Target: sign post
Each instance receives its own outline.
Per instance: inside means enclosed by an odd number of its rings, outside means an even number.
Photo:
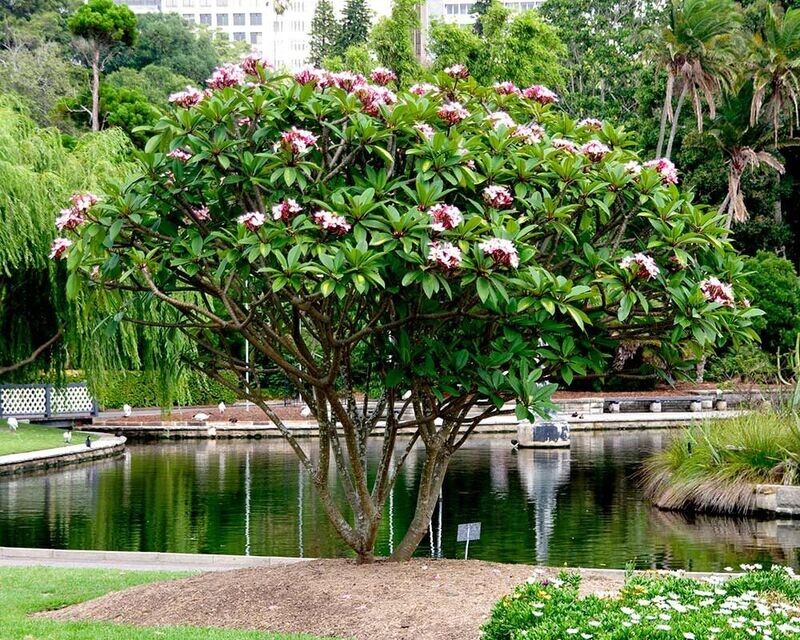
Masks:
[[[480,540],[481,525],[480,521],[473,523],[458,524],[457,537],[457,542],[466,542],[464,560],[468,559],[469,544],[471,540]]]

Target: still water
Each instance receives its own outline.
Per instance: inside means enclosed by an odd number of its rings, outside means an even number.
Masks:
[[[634,477],[644,456],[666,445],[670,432],[574,433],[570,451],[511,450],[508,437],[474,437],[452,460],[429,535],[422,541],[418,554],[449,557],[463,556],[463,545],[455,542],[458,523],[482,522],[482,539],[470,544],[470,557],[507,562],[622,568],[626,566],[715,570],[745,562],[776,562],[797,566],[800,555],[800,522],[685,516],[660,512],[643,501]],[[19,479],[0,479],[0,546],[244,554],[318,557],[347,555],[347,549],[336,540],[306,476],[288,446],[277,440],[221,441],[132,445],[124,458]],[[376,552],[388,554],[410,520],[416,483],[425,451],[415,448],[398,480],[383,520]]]

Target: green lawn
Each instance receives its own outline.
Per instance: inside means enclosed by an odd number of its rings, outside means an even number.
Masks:
[[[94,598],[109,592],[144,583],[179,577],[184,574],[88,569],[71,569],[36,567],[0,568],[0,639],[5,640],[200,640],[315,640],[310,636],[275,634],[252,631],[235,631],[181,627],[142,628],[99,622],[59,622],[28,617],[31,613],[61,607]]]
[[[5,420],[0,420],[0,456],[17,453],[21,453],[64,446],[63,439],[63,430],[53,427],[20,423],[16,434],[9,429]],[[73,435],[72,444],[78,444],[85,441],[87,433],[75,431]]]

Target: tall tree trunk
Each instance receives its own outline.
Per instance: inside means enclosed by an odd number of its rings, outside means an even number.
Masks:
[[[99,110],[100,75],[100,51],[99,47],[95,46],[92,55],[92,104],[91,123],[92,131],[100,131]]]
[[[659,135],[656,152],[656,158],[660,158],[662,151],[665,137],[666,127],[669,112],[671,97],[670,92],[667,90],[662,108]]]
[[[676,107],[673,119],[665,155],[668,160],[671,156],[674,140],[676,135],[679,122],[680,113],[688,90],[688,86],[686,82],[684,82]]]
[[[424,536],[429,530],[429,524],[438,500],[442,485],[449,461],[450,455],[441,448],[434,450],[429,449],[422,470],[414,515],[406,533],[390,558],[394,561],[406,561],[410,559]]]

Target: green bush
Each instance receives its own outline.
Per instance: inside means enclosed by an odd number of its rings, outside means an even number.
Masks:
[[[746,344],[709,358],[706,368],[706,379],[710,381],[725,382],[750,382],[762,384],[775,382],[777,378],[777,366],[773,358],[758,345]]]
[[[605,597],[598,594],[579,598],[580,577],[576,574],[562,572],[556,580],[531,580],[504,598],[495,606],[490,619],[483,628],[483,640],[567,640],[571,639],[614,640],[733,640],[752,637],[782,640],[800,632],[800,626],[791,612],[800,595],[800,581],[790,568],[777,567],[765,571],[755,564],[748,573],[725,580],[721,578],[700,581],[677,575],[661,576],[635,576],[628,579],[617,597]]]
[[[152,373],[135,371],[120,371],[106,376],[103,385],[92,389],[101,409],[121,408],[125,403],[135,407],[159,406],[156,393],[157,382]],[[179,404],[190,405],[216,404],[223,401],[231,405],[236,399],[235,394],[218,383],[200,374],[188,374],[185,387],[177,395],[176,400]]]
[[[764,350],[774,354],[779,350],[784,353],[794,350],[797,335],[800,330],[800,280],[792,263],[771,253],[760,252],[754,257],[746,259],[746,268],[750,273],[746,276],[746,280],[753,290],[752,304],[765,311],[765,315],[755,319],[753,325],[760,336]]]

